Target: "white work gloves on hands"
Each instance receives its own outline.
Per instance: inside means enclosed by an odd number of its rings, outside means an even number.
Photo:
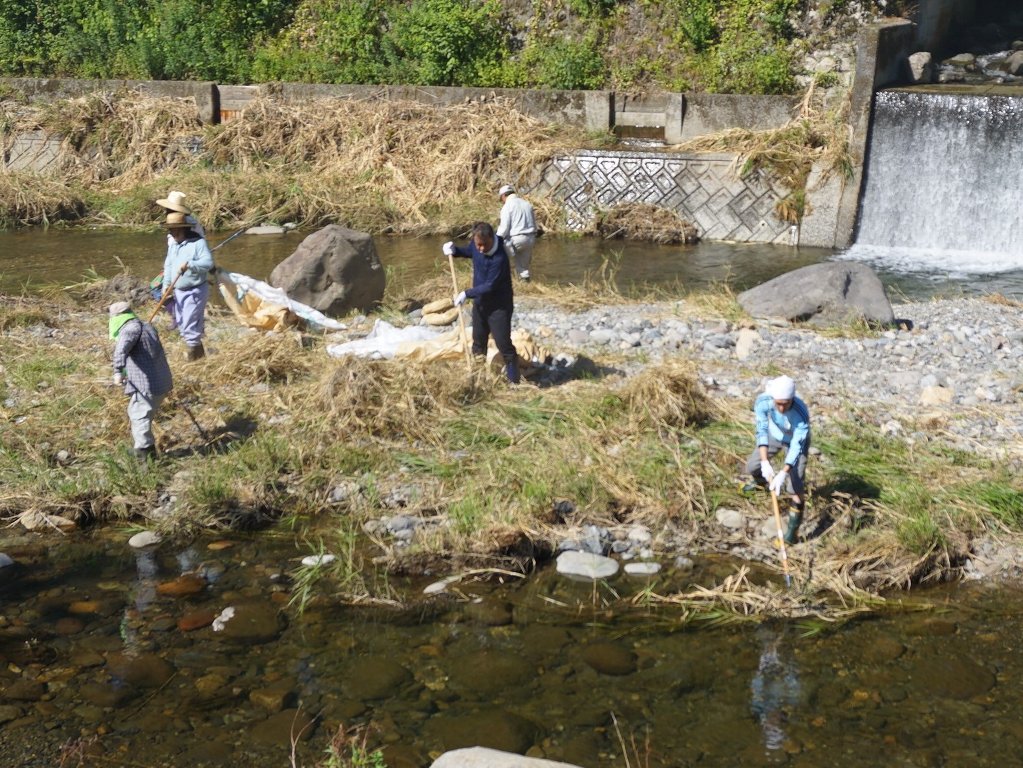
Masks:
[[[455,252],[454,248],[454,244],[451,240],[443,244],[442,249],[444,255],[449,256],[453,256]]]
[[[761,460],[760,465],[760,470],[765,481],[769,482],[774,478],[776,474],[770,461],[766,460]]]
[[[113,375],[113,384],[116,386],[122,386],[124,381],[124,375],[120,372],[115,372]]]
[[[453,302],[456,307],[462,305],[466,301],[467,297],[466,293],[467,292],[463,291],[453,297]]]
[[[783,469],[777,473],[771,481],[770,480],[769,490],[777,495],[783,492],[788,476],[788,472]]]

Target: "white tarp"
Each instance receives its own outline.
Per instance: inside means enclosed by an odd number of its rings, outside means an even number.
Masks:
[[[217,270],[218,287],[227,304],[240,319],[250,326],[268,330],[289,324],[286,312],[303,321],[314,330],[347,330],[346,325],[325,315],[309,306],[293,300],[282,290],[257,279],[238,273]]]
[[[348,355],[373,359],[391,359],[400,355],[412,345],[434,346],[438,341],[442,347],[447,347],[453,333],[450,329],[440,329],[435,327],[418,325],[399,328],[379,318],[368,335],[363,338],[343,343],[328,345],[326,349],[331,357],[342,357]]]

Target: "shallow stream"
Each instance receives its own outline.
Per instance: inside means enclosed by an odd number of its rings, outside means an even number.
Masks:
[[[339,722],[351,729],[370,722],[369,747],[382,747],[388,766],[425,766],[441,751],[478,744],[571,762],[589,768],[626,764],[645,766],[869,766],[1018,765],[1023,728],[1017,709],[1023,677],[1023,595],[1017,589],[968,586],[907,594],[900,610],[833,629],[808,623],[683,625],[678,606],[655,607],[644,590],[667,594],[693,583],[715,584],[735,567],[723,561],[697,561],[694,571],[664,571],[653,582],[623,575],[597,585],[568,580],[547,567],[529,578],[483,583],[467,578],[437,597],[423,597],[424,581],[389,580],[387,590],[409,607],[352,607],[315,599],[301,615],[288,604],[299,559],[311,549],[281,533],[130,550],[127,531],[110,529],[58,539],[3,533],[0,546],[21,564],[2,571],[0,750],[4,766],[53,766],[74,753],[101,754],[103,765],[287,767],[295,732],[298,765],[313,766]],[[217,632],[209,622],[231,606],[235,615]]]

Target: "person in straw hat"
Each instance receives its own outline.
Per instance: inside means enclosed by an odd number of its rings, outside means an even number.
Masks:
[[[187,348],[187,360],[197,360],[205,356],[205,350],[203,344],[205,309],[209,294],[208,274],[214,267],[213,256],[204,238],[194,231],[185,213],[173,211],[166,216],[165,225],[172,242],[168,247],[164,267],[162,285],[164,294],[174,285],[174,320]]]
[[[201,225],[185,202],[186,194],[172,189],[165,198],[155,200],[157,204],[168,212],[184,213],[193,231],[201,237],[205,237],[205,228]],[[161,288],[163,281],[163,272],[151,281],[150,288],[154,300],[159,301],[161,297]],[[172,321],[171,331],[176,327],[174,301],[172,297],[164,305],[164,309],[171,315]],[[167,242],[168,250],[175,241],[168,231],[167,236]]]
[[[503,204],[496,234],[503,242],[506,250],[514,261],[516,271],[520,279],[528,283],[530,279],[530,266],[536,239],[537,229],[533,207],[529,202],[517,194],[513,186],[506,184],[499,189],[499,197]]]
[[[805,469],[810,446],[810,414],[805,402],[795,395],[796,385],[790,377],[783,375],[767,381],[764,392],[758,396],[754,404],[756,441],[756,447],[747,460],[746,470],[754,480],[743,489],[750,492],[757,487],[766,487],[774,494],[792,493],[792,507],[785,536],[786,543],[794,543],[802,519],[805,502]],[[769,459],[784,451],[784,465],[777,473]]]
[[[144,462],[156,456],[155,440],[152,429],[153,420],[162,402],[173,386],[171,372],[156,329],[153,325],[138,318],[125,300],[109,305],[109,337],[116,342],[112,360],[113,368],[113,384],[122,386],[129,399],[127,409],[134,445],[135,457]]]

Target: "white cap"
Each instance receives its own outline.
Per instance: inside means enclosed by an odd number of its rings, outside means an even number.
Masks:
[[[500,188],[499,193],[499,197],[515,193],[515,190],[513,186],[509,184],[505,184]]]
[[[130,304],[126,301],[119,301],[121,302],[116,302],[110,305],[108,310],[111,317],[130,311]]]
[[[787,376],[783,375],[776,378],[769,380],[764,391],[768,394],[775,400],[792,400],[795,394],[795,384],[794,380]]]

